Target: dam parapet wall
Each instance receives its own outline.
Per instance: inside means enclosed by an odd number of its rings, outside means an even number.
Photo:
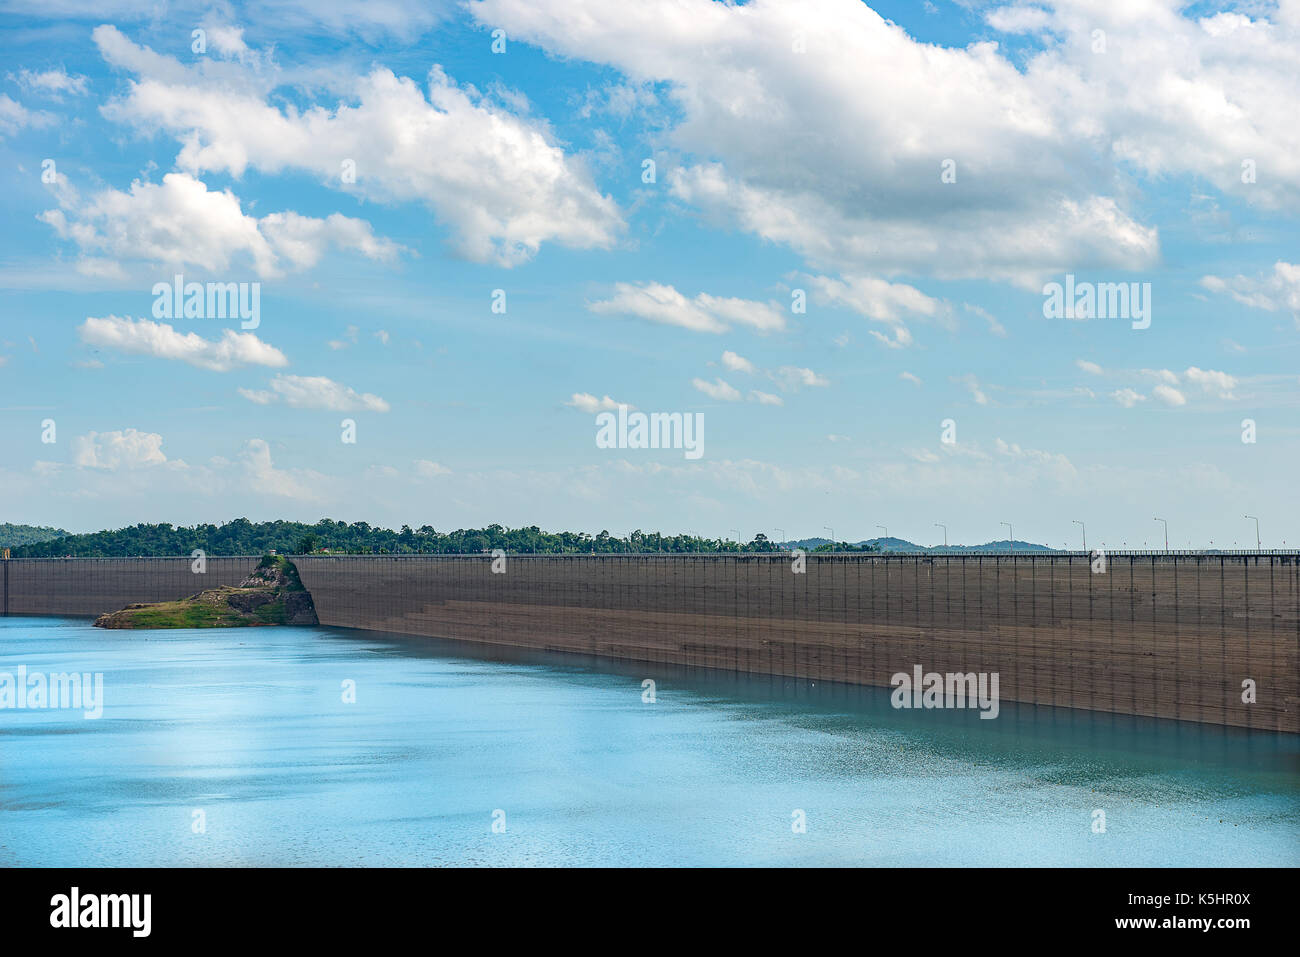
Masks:
[[[654,663],[883,686],[898,672],[997,673],[1002,700],[1300,733],[1300,554],[1256,553],[1114,553],[1100,574],[1088,554],[809,554],[800,573],[789,554],[607,555],[510,555],[495,562],[489,555],[309,556],[293,558],[323,625],[646,662],[650,678]],[[208,558],[206,575],[193,575],[189,558],[109,559],[15,559],[4,562],[6,614],[97,615],[135,601],[171,600],[242,578],[258,561],[251,558]]]

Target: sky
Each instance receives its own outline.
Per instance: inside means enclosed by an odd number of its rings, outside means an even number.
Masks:
[[[1300,3],[1182,4],[1171,0],[866,4],[850,0],[640,0],[161,3],[5,0],[1,32],[0,467],[5,520],[85,531],[137,523],[328,518],[444,530],[493,524],[621,534],[637,529],[720,537],[893,536],[929,544],[1015,539],[1065,546],[1154,547],[1194,547],[1254,546],[1280,547],[1300,544],[1296,481],[1300,410]],[[702,449],[600,447],[598,415],[638,412],[703,416]],[[248,310],[232,318],[206,308],[207,283],[243,291]],[[201,309],[170,311],[175,276],[199,285]],[[1100,289],[1093,309],[1052,309],[1053,283],[1073,301]]]

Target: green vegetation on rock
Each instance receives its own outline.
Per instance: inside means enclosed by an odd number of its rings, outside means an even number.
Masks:
[[[318,621],[311,596],[304,587],[295,566],[283,556],[266,555],[246,579],[237,586],[220,586],[179,601],[155,603],[134,603],[121,610],[102,615],[94,622],[97,627],[115,629],[204,628],[273,625],[317,625]]]

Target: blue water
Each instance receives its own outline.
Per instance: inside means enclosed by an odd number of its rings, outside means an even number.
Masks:
[[[1008,705],[997,720],[979,720],[974,712],[894,711],[884,690],[667,671],[660,666],[598,667],[557,657],[494,658],[467,645],[321,629],[280,628],[141,632],[103,631],[77,619],[0,618],[0,672],[103,672],[105,711],[97,721],[71,710],[0,710],[0,865],[102,865],[1300,865],[1300,744],[1295,737]],[[643,678],[656,679],[656,702],[643,702]],[[1105,834],[1091,829],[1096,808],[1106,812]],[[356,703],[342,701],[344,681],[355,681]],[[803,811],[806,832],[792,828],[795,811]]]

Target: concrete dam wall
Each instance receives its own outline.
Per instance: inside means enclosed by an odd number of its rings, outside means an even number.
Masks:
[[[1292,554],[1111,554],[1104,573],[1094,573],[1086,555],[809,555],[804,573],[796,574],[789,556],[743,555],[509,556],[498,574],[487,556],[306,557],[294,559],[324,625],[564,652],[646,663],[649,678],[656,663],[882,686],[897,672],[998,673],[1002,700],[1300,733],[1300,557]],[[189,559],[12,560],[5,563],[5,613],[94,615],[134,601],[173,599],[240,579],[258,559],[208,559],[207,575],[192,575]],[[1245,681],[1254,682],[1254,702],[1242,701]]]

